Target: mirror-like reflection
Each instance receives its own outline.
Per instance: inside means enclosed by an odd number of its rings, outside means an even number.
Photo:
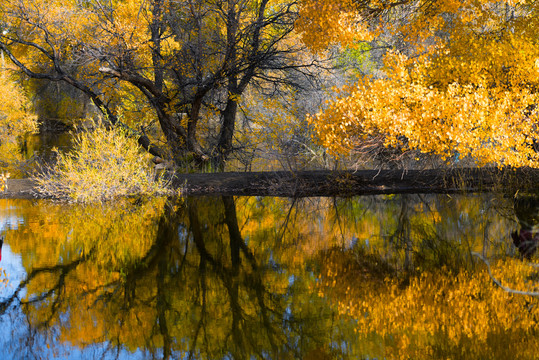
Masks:
[[[532,197],[507,198],[489,194],[464,196],[428,195],[377,196],[348,199],[316,198],[299,199],[244,197],[196,197],[177,200],[161,199],[125,199],[112,205],[68,206],[45,201],[0,200],[0,226],[5,237],[0,267],[0,358],[142,358],[238,359],[249,358],[279,359],[384,358],[534,358],[539,345],[534,335],[539,317],[536,297],[538,272],[534,253],[523,251],[515,239],[530,231],[535,238],[539,211]],[[493,283],[496,279],[506,290]]]

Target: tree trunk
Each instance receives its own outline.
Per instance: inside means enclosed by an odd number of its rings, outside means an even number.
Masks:
[[[228,97],[226,106],[222,113],[222,125],[217,146],[217,153],[215,159],[215,164],[220,170],[224,170],[224,164],[232,148],[232,142],[236,118],[238,97],[240,94],[238,91],[238,79],[236,74],[237,50],[236,37],[238,28],[236,2],[235,0],[228,0],[227,25],[227,50],[225,63],[226,63],[225,69],[229,73],[227,77],[228,83],[227,89],[228,93]]]
[[[206,158],[202,149],[196,138],[197,127],[200,114],[200,110],[202,105],[202,101],[206,92],[207,91],[202,90],[197,92],[191,106],[191,110],[189,114],[187,133],[187,149],[192,152],[201,160],[205,160]]]
[[[217,148],[218,150],[218,161],[220,165],[224,165],[224,163],[232,150],[232,144],[233,136],[235,128],[235,124],[238,105],[234,95],[228,99],[226,107],[222,114],[222,126],[220,132],[218,144]]]
[[[152,104],[156,112],[160,126],[167,140],[169,147],[172,151],[173,160],[177,163],[179,163],[184,155],[187,148],[187,135],[184,130],[179,124],[175,124],[173,118],[166,112],[164,104],[161,104],[157,101],[153,101]]]

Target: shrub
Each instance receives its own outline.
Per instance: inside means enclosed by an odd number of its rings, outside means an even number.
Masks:
[[[171,192],[162,177],[156,177],[135,139],[127,135],[125,131],[118,126],[107,130],[102,124],[98,124],[92,132],[83,132],[75,135],[74,148],[71,152],[62,153],[55,150],[57,161],[55,165],[47,167],[40,172],[35,178],[38,184],[37,191],[46,196],[63,199],[81,203],[110,200],[119,196],[167,194]]]

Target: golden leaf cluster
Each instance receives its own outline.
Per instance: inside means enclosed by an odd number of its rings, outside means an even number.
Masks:
[[[330,42],[351,46],[361,41],[372,41],[392,49],[384,55],[383,76],[373,77],[366,76],[353,85],[343,88],[339,98],[329,102],[327,109],[311,118],[323,145],[338,154],[347,154],[369,137],[382,134],[387,146],[398,146],[404,149],[415,149],[447,159],[471,158],[480,165],[493,164],[504,166],[538,166],[539,158],[536,151],[538,135],[538,119],[539,49],[537,37],[539,5],[524,1],[501,1],[444,0],[435,2],[404,2],[400,5],[378,3],[379,16],[376,22],[371,19],[358,21],[356,35],[350,39],[349,30],[336,25],[341,17],[349,14],[339,7],[354,8],[359,15],[368,10],[344,1],[331,4],[337,10],[331,22],[326,7],[321,6],[322,14],[307,13],[319,21],[316,26],[320,31],[339,32],[345,37],[331,36]],[[314,50],[329,45],[309,38],[310,27],[305,26],[307,44],[314,42]],[[367,26],[370,35],[363,35]]]
[[[19,150],[18,139],[28,133],[33,133],[37,132],[37,116],[33,113],[31,103],[20,85],[18,84],[16,79],[8,76],[6,69],[0,69],[0,94],[2,94],[2,101],[0,101],[0,152],[2,156],[3,167],[14,168],[24,160]]]

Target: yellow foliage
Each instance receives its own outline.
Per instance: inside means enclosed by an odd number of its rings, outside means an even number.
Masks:
[[[32,111],[32,107],[30,102],[25,95],[22,89],[13,78],[9,77],[4,68],[0,72],[0,94],[2,94],[2,101],[0,101],[0,160],[2,163],[2,167],[11,167],[15,166],[23,160],[23,157],[18,149],[17,138],[27,133],[33,133],[37,131],[37,118]]]
[[[374,38],[374,34],[368,29],[367,24],[359,12],[357,11],[353,0],[328,1],[324,0],[305,1],[301,7],[301,15],[295,25],[302,35],[302,40],[312,49],[317,52],[323,52],[330,44],[341,43],[347,45],[353,45],[357,40],[370,41]]]
[[[76,202],[106,201],[119,196],[136,195],[149,195],[161,193],[169,193],[164,180],[156,175],[150,168],[146,159],[135,139],[127,135],[125,131],[118,126],[108,130],[100,123],[94,131],[75,134],[74,149],[67,153],[57,152],[57,164],[37,175],[38,191],[47,196],[67,199]]]
[[[525,1],[453,0],[414,3],[406,1],[396,5],[385,1],[368,2],[368,9],[344,0],[330,6],[339,8],[332,21],[323,19],[330,13],[323,10],[320,16],[308,11],[309,16],[314,16],[321,31],[340,31],[346,36],[342,39],[337,35],[330,38],[333,43],[338,42],[347,46],[362,41],[376,41],[399,45],[385,55],[384,77],[379,79],[366,77],[354,85],[344,88],[340,98],[330,102],[328,108],[310,119],[319,134],[321,143],[335,153],[346,154],[371,136],[385,136],[385,146],[398,146],[440,156],[445,159],[451,157],[470,157],[480,165],[493,164],[504,166],[539,166],[539,157],[534,148],[539,137],[537,124],[539,117],[537,110],[539,75],[539,45],[537,37],[539,5]],[[359,14],[368,12],[379,21],[360,21],[354,36],[349,36],[350,29],[336,27],[335,22],[352,8]],[[310,26],[303,26],[307,43],[314,42],[314,50],[319,45],[328,46],[319,34],[314,38]],[[369,31],[365,34],[366,23]]]
[[[3,70],[0,80],[0,92],[2,95],[2,100],[0,103],[0,138],[5,139],[12,138],[30,132],[35,132],[37,128],[36,116],[31,111],[31,105],[20,86],[13,79],[8,77]]]

